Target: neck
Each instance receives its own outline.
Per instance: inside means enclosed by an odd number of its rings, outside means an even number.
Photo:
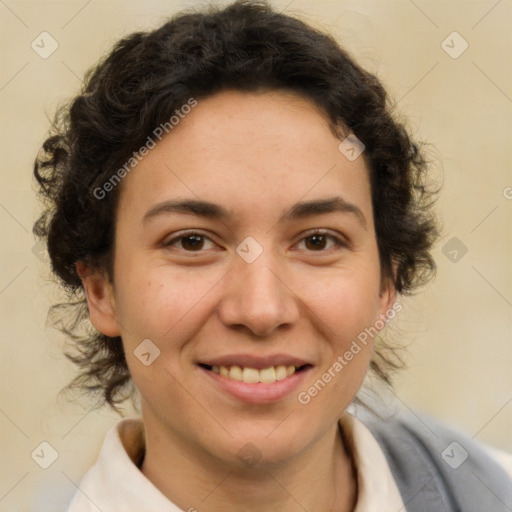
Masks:
[[[252,512],[264,510],[270,512],[328,511],[349,512],[354,510],[357,494],[357,481],[350,456],[336,424],[320,439],[302,453],[284,462],[261,462],[250,468],[230,465],[206,453],[198,447],[188,445],[157,423],[150,422],[150,426],[146,424],[146,452],[142,468],[143,474],[171,501],[183,510],[190,511],[212,512],[222,510]]]

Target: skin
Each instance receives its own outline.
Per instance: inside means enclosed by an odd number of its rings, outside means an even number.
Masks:
[[[122,337],[130,373],[140,393],[147,447],[142,471],[170,500],[186,511],[192,506],[202,511],[353,511],[358,490],[351,460],[340,435],[337,422],[358,391],[368,368],[373,348],[372,339],[306,406],[297,401],[297,392],[306,390],[347,350],[360,333],[390,309],[396,296],[392,286],[381,278],[368,172],[363,155],[351,162],[338,150],[340,140],[333,135],[326,115],[310,101],[289,91],[250,93],[226,91],[202,100],[123,180],[116,220],[113,282],[101,272],[80,268],[92,322],[103,334]],[[312,364],[299,389],[275,403],[247,404],[220,390],[196,363],[218,356],[241,353],[258,355],[291,354]],[[190,214],[165,213],[143,220],[146,213],[165,200],[185,198],[215,202],[233,213],[222,221]],[[365,225],[354,213],[334,212],[290,220],[279,220],[295,203],[339,196],[361,210]],[[146,367],[133,353],[143,339],[149,339],[160,349],[160,356]],[[248,263],[235,252],[238,245],[250,235],[264,250],[254,262]],[[251,468],[236,455],[246,443],[253,443],[261,457]],[[209,238],[200,239],[199,250],[176,236],[189,229]],[[330,236],[313,245],[310,230],[322,228],[345,244],[340,246]]]

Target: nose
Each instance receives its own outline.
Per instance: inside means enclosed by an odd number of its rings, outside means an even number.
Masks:
[[[235,262],[233,268],[224,279],[224,293],[218,310],[220,318],[224,325],[240,330],[247,329],[253,335],[260,337],[270,337],[276,330],[288,328],[298,321],[300,313],[299,299],[288,284],[282,268],[278,266],[273,258],[264,252],[256,261],[249,263],[240,258]]]

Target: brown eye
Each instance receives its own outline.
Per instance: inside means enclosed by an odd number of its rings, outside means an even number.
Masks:
[[[316,234],[305,238],[306,242],[306,247],[311,250],[324,250],[327,242],[327,236],[325,235],[320,234]]]
[[[201,235],[188,235],[180,238],[182,248],[186,250],[191,250],[193,251],[202,249],[204,245],[204,237]]]
[[[309,252],[318,252],[316,253],[328,252],[332,249],[339,249],[346,246],[343,240],[331,234],[321,231],[317,232],[314,232],[300,240],[299,245],[298,243],[300,249],[304,249]],[[303,243],[303,247],[300,247]]]
[[[176,236],[167,242],[162,243],[164,247],[171,247],[175,249],[187,252],[202,252],[207,249],[214,247],[214,243],[208,236],[198,233],[193,232],[191,233],[187,233]]]

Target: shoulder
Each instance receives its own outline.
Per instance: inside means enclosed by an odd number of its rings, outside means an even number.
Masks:
[[[491,457],[499,464],[509,476],[512,481],[512,454],[488,445],[483,445],[486,450]]]
[[[398,412],[386,417],[381,417],[368,413],[357,416],[372,433],[386,456],[391,470],[409,512],[424,510],[425,504],[438,511],[479,511],[483,510],[510,511],[512,506],[512,476],[505,468],[512,464],[512,456],[489,448],[464,434],[447,426],[425,414]]]
[[[138,469],[144,450],[144,427],[140,418],[124,418],[116,423],[107,433],[95,464],[86,473],[77,486],[77,490],[66,512],[89,512],[101,510],[103,512],[142,510],[174,510],[169,508],[169,502]]]

